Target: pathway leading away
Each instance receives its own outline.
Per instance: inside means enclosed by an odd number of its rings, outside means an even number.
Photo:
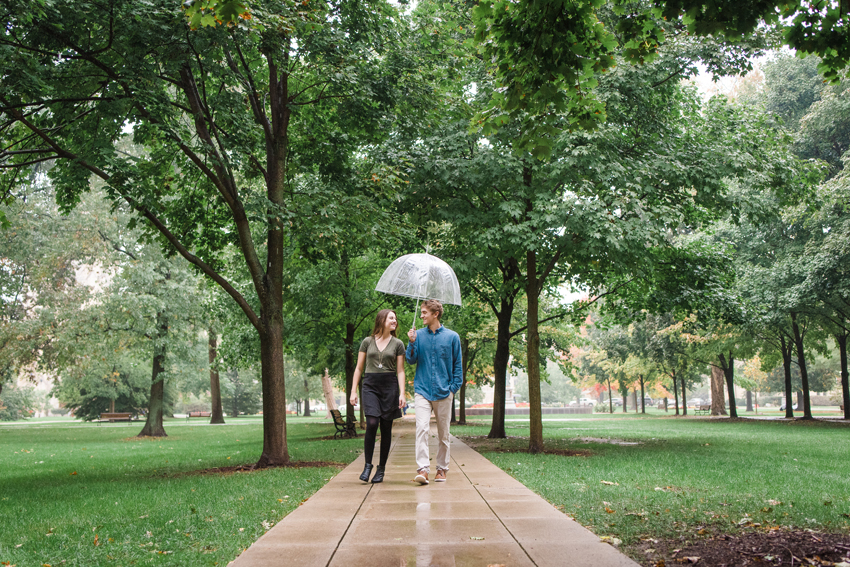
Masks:
[[[452,437],[451,462],[447,482],[421,486],[412,482],[416,469],[414,455],[414,427],[411,420],[403,420],[394,425],[394,440],[383,484],[363,484],[358,478],[364,463],[362,455],[298,508],[282,520],[231,563],[231,567],[302,566],[391,567],[420,566],[552,566],[637,567],[636,563],[562,513],[456,438]],[[436,453],[435,428],[432,423],[431,451],[432,461]]]

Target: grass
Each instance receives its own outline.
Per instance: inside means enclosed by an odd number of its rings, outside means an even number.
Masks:
[[[248,473],[192,475],[199,469],[247,464],[257,460],[262,446],[261,420],[239,418],[218,426],[210,426],[201,421],[175,420],[166,424],[167,438],[146,441],[132,437],[141,429],[141,423],[98,426],[60,421],[42,425],[0,427],[0,561],[2,565],[34,566],[163,565],[200,566],[224,566],[339,471],[338,467],[272,469]],[[320,418],[288,418],[289,451],[293,460],[350,463],[362,450],[362,440],[323,440],[334,432],[333,425]]]
[[[165,425],[170,437],[156,440],[136,440],[141,423],[96,426],[63,420],[0,427],[0,562],[22,566],[176,565],[187,566],[225,565],[340,470],[334,467],[277,469],[246,473],[198,475],[197,470],[251,463],[259,456],[262,440],[260,418],[238,418],[223,426],[208,426],[204,420],[172,420]],[[846,424],[663,418],[658,415],[585,414],[576,416],[548,415],[544,425],[547,449],[581,452],[587,456],[527,455],[528,417],[510,416],[506,422],[508,440],[485,440],[490,427],[489,418],[474,418],[471,426],[453,428],[455,435],[472,436],[472,442],[489,459],[597,534],[621,538],[626,549],[646,538],[676,538],[780,526],[847,532],[850,527],[850,475],[845,474],[850,453],[850,429]],[[323,440],[333,433],[333,425],[322,418],[289,417],[289,449],[293,460],[350,463],[362,450],[362,440]]]
[[[850,528],[850,475],[846,474],[850,455],[850,428],[845,423],[705,420],[648,417],[583,415],[580,419],[545,420],[544,429],[546,449],[584,452],[586,456],[526,453],[528,442],[527,420],[507,422],[508,440],[482,440],[489,430],[489,421],[473,421],[471,427],[455,428],[453,434],[466,437],[488,459],[597,534],[618,537],[627,547],[647,538],[678,538],[783,526],[845,532]],[[620,444],[611,441],[623,441],[637,444]]]

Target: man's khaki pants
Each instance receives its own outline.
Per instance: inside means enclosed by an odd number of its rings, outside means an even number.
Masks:
[[[453,393],[441,400],[430,401],[419,394],[415,394],[416,441],[415,445],[417,469],[430,473],[429,456],[430,418],[432,410],[435,416],[437,428],[437,435],[439,444],[436,459],[437,470],[449,470],[450,448],[449,433],[452,407]]]

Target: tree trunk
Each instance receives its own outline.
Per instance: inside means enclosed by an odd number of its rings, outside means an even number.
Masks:
[[[111,399],[110,402],[110,413],[115,413],[115,399]]]
[[[840,360],[841,383],[842,389],[842,400],[844,419],[850,421],[850,380],[848,380],[847,342],[848,334],[846,331],[835,335],[836,342],[839,346]]]
[[[211,403],[211,415],[210,424],[224,424],[222,401],[221,397],[220,378],[218,369],[214,363],[217,353],[217,335],[211,325],[208,330],[208,352],[210,381]]]
[[[536,266],[536,252],[530,249],[527,253],[527,284],[526,288],[527,310],[527,327],[526,331],[527,349],[527,363],[526,367],[528,380],[530,433],[529,442],[529,452],[533,454],[543,452],[543,439],[542,412],[540,377],[540,340],[538,328],[539,314],[539,287]]]
[[[687,409],[686,388],[685,379],[683,375],[681,378],[680,376],[680,381],[682,397],[682,415],[687,417]]]
[[[794,419],[793,407],[792,387],[792,374],[791,370],[793,351],[793,343],[782,334],[780,337],[780,344],[783,364],[785,387],[785,406],[786,404],[785,415],[786,419]]]
[[[459,405],[459,416],[458,425],[466,425],[466,396],[467,378],[469,367],[471,362],[469,358],[469,341],[467,335],[461,336],[462,358],[463,380],[459,393],[460,402]]]
[[[727,415],[724,398],[723,387],[723,381],[724,381],[722,369],[714,365],[711,365],[711,410],[710,414],[713,416]]]
[[[463,383],[462,383],[460,391],[459,416],[458,425],[466,425],[466,399],[465,401],[467,385],[465,378]]]
[[[156,320],[156,335],[154,340],[151,385],[148,413],[146,417],[146,422],[138,437],[167,437],[163,424],[164,378],[159,375],[163,373],[166,354],[166,342],[168,330],[168,321],[164,313],[158,312]]]
[[[643,374],[639,374],[639,381],[641,393],[641,413],[645,414],[645,387],[644,378]]]
[[[309,393],[307,393],[309,390],[309,386],[306,377],[303,382],[305,391],[304,408],[304,414],[303,412],[304,417],[311,417],[311,412],[309,404]]]
[[[633,401],[634,403],[635,413],[638,413],[638,407],[637,392],[637,388],[635,387],[632,392]]]
[[[345,365],[346,387],[346,414],[347,434],[351,437],[356,437],[355,412],[354,407],[350,401],[352,392],[354,371],[356,367],[356,361],[353,346],[355,330],[355,325],[350,322],[346,324],[346,335],[344,340],[345,346]]]
[[[452,397],[452,408],[451,412],[450,423],[454,424],[457,423],[456,412],[456,397]]]
[[[610,377],[606,377],[606,381],[608,388],[609,411],[609,413],[613,415],[613,403],[612,392],[611,388]]]
[[[285,371],[283,349],[283,326],[282,309],[277,308],[270,312],[264,312],[263,316],[265,331],[260,337],[262,385],[263,398],[262,402],[263,414],[263,451],[256,466],[259,468],[275,466],[284,466],[290,464],[286,434]]]
[[[813,419],[811,411],[809,383],[804,348],[804,336],[805,332],[801,332],[797,320],[797,314],[792,312],[791,318],[797,357],[801,377],[803,398],[803,419]],[[799,408],[799,398],[798,400],[798,410]]]
[[[233,376],[234,390],[232,401],[232,408],[231,417],[237,418],[239,414],[238,403],[240,392],[238,376],[238,370],[234,368],[231,371],[231,376]]]
[[[331,418],[330,411],[338,409],[333,395],[333,388],[328,368],[325,368],[324,374],[322,377],[322,382],[323,396],[326,403],[327,411],[326,418]]]
[[[753,412],[753,396],[751,391],[750,390],[746,390],[746,411],[749,412]]]
[[[497,315],[498,323],[496,348],[494,356],[494,398],[491,428],[487,438],[505,438],[505,404],[507,368],[510,355],[509,349],[510,337],[510,325],[513,309],[513,304],[504,298],[501,302],[501,310]]]
[[[734,392],[734,357],[732,351],[729,351],[728,359],[722,352],[719,356],[720,363],[726,383],[727,391],[729,399],[729,414],[731,418],[737,418],[736,404]]]
[[[675,370],[671,374],[673,381],[674,394],[675,406],[675,414],[676,416],[680,415],[679,408],[679,397],[677,381]]]

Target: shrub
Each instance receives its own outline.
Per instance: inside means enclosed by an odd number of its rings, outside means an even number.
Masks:
[[[21,388],[11,385],[5,385],[0,396],[0,421],[14,421],[30,417],[34,414],[35,398],[32,386],[25,386]]]

